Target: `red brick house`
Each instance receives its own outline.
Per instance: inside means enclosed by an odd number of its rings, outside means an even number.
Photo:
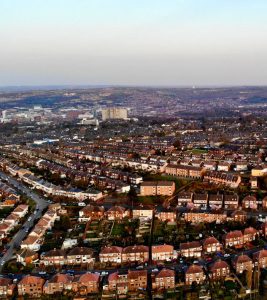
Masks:
[[[152,261],[158,262],[159,261],[170,261],[175,258],[174,255],[174,248],[172,245],[168,245],[164,244],[165,245],[153,245],[151,248]]]
[[[234,211],[231,215],[231,217],[234,221],[239,222],[245,222],[247,219],[247,213],[245,211],[241,210],[238,210]]]
[[[118,206],[113,206],[115,207],[111,207],[106,213],[108,220],[121,220],[125,217],[129,215],[129,213],[124,207]]]
[[[204,283],[206,277],[204,273],[203,269],[201,266],[197,265],[193,264],[195,265],[191,265],[187,270],[185,274],[185,283],[186,285],[190,285],[194,282],[198,283],[196,284],[200,284]]]
[[[122,261],[122,252],[123,248],[121,247],[115,246],[112,246],[108,247],[103,247],[100,252],[99,257],[101,263],[116,263],[120,264]]]
[[[220,260],[218,260],[212,264],[209,269],[210,274],[210,278],[213,280],[219,280],[224,278],[230,274],[230,268],[228,264],[224,261]]]
[[[232,231],[226,234],[225,233],[224,239],[225,247],[242,247],[244,243],[243,233],[241,231],[237,230],[233,231]]]
[[[246,255],[240,255],[234,259],[233,262],[233,266],[236,271],[236,273],[243,273],[245,271],[252,270],[253,268],[253,263],[251,258]]]
[[[93,205],[89,205],[83,208],[79,211],[79,221],[80,221],[99,220],[103,218],[105,213],[105,211],[104,207],[97,206]]]
[[[196,241],[192,241],[194,242],[181,243],[180,246],[180,250],[181,256],[186,257],[197,257],[195,258],[201,257],[202,250],[202,246],[200,242]]]
[[[43,288],[45,281],[43,278],[35,276],[28,275],[24,277],[21,280],[18,284],[18,295],[21,296],[29,295],[29,296],[34,298],[35,297],[37,298],[41,296],[43,292]]]
[[[209,237],[204,240],[202,246],[203,244],[203,251],[207,253],[209,253],[220,252],[222,249],[222,244],[214,237]]]
[[[138,245],[134,246],[130,246],[126,247],[122,250],[122,263],[127,263],[136,262],[140,263],[147,262],[149,259],[149,247],[142,245]]]
[[[255,240],[259,233],[256,229],[252,227],[249,227],[244,229],[243,237],[244,239],[244,243],[246,243],[251,242]]]
[[[51,250],[42,255],[40,261],[40,265],[49,266],[62,266],[65,264],[66,256],[66,251],[61,249],[53,249],[55,250]]]
[[[86,274],[79,275],[74,277],[72,284],[72,290],[76,293],[80,294],[81,295],[87,295],[93,293],[98,293],[99,289],[100,276],[99,274],[91,273],[84,273]]]
[[[175,287],[175,272],[174,270],[166,269],[165,268],[156,274],[152,273],[151,277],[152,279],[152,289],[157,290],[174,289]]]
[[[65,290],[71,290],[72,286],[73,277],[69,275],[65,274],[61,274],[57,273],[59,274],[55,274],[51,279],[47,280],[43,288],[43,292],[46,294],[50,294],[61,293]]]
[[[261,268],[266,268],[267,266],[267,251],[266,249],[262,249],[264,250],[261,250],[253,254],[253,260],[255,264],[256,265],[257,265]]]
[[[7,298],[13,295],[14,293],[15,285],[11,279],[7,278],[0,278],[0,298]]]
[[[146,289],[147,287],[147,270],[138,270],[133,271],[129,270],[128,273],[128,290],[131,291],[137,291],[141,289]]]

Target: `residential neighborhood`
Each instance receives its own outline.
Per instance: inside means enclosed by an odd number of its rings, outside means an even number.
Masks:
[[[258,298],[267,293],[267,174],[266,119],[258,117],[253,121],[254,129],[247,125],[247,117],[219,117],[198,119],[189,114],[187,119],[180,118],[145,119],[128,108],[129,118],[117,118],[117,114],[125,116],[125,109],[111,110],[108,118],[99,123],[99,128],[75,124],[76,117],[68,121],[67,125],[43,124],[35,124],[43,128],[41,136],[34,129],[29,133],[23,126],[25,120],[20,119],[16,130],[24,136],[24,142],[15,133],[9,139],[3,132],[3,142],[0,147],[0,298],[7,299],[115,299],[233,299]],[[43,122],[49,120],[46,108],[36,108],[29,111],[35,116],[41,114]],[[54,113],[63,113],[58,106]],[[44,132],[52,138],[46,141]],[[224,116],[226,108],[221,108]],[[9,114],[14,119],[16,114]]]

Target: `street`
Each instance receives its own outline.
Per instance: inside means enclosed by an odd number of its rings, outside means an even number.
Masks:
[[[35,193],[29,188],[19,181],[11,177],[0,171],[0,178],[8,181],[8,183],[20,192],[25,194],[28,197],[35,201],[36,205],[36,209],[23,225],[22,225],[20,230],[13,236],[11,242],[7,246],[8,250],[7,251],[0,260],[0,271],[1,273],[4,263],[12,258],[14,247],[20,245],[25,238],[28,234],[26,231],[34,225],[35,221],[40,219],[43,213],[43,210],[47,208],[49,204],[46,199],[41,197]]]

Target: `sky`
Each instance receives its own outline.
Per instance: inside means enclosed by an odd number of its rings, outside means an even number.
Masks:
[[[111,85],[174,86],[248,85],[267,85],[267,0],[262,0],[0,0],[0,86],[43,85]]]

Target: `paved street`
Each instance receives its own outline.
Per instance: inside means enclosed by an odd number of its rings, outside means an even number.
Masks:
[[[11,177],[0,171],[0,178],[3,179],[7,180],[9,184],[19,191],[23,193],[30,198],[35,201],[37,211],[33,212],[32,214],[23,225],[19,231],[14,235],[11,242],[7,245],[8,249],[6,253],[4,255],[0,260],[0,273],[1,271],[3,266],[6,261],[10,260],[13,254],[14,247],[17,245],[20,245],[23,240],[24,240],[28,233],[26,231],[33,226],[35,221],[41,218],[44,209],[48,207],[49,204],[45,198],[41,197],[23,184],[19,181]]]

